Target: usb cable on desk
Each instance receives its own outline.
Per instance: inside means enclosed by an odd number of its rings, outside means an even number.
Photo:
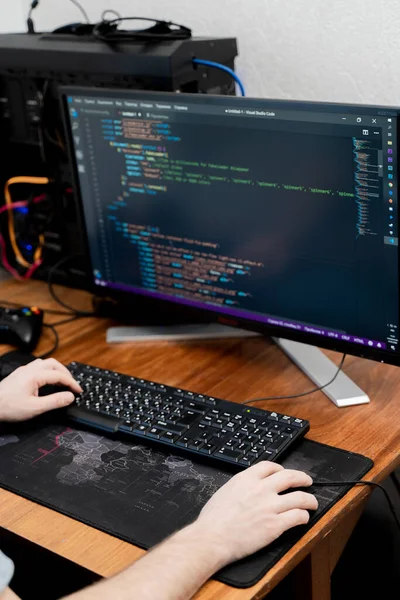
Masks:
[[[328,382],[323,385],[301,393],[291,395],[281,396],[276,396],[264,397],[246,400],[240,404],[250,404],[258,402],[264,402],[272,400],[281,400],[294,399],[312,394],[322,390],[332,384],[335,380],[339,374],[343,367],[346,356],[344,353],[339,364],[336,372],[334,376]]]

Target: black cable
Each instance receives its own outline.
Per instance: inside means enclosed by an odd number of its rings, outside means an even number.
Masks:
[[[32,18],[32,13],[35,8],[39,5],[39,0],[33,0],[31,3],[27,19],[27,29],[29,34],[34,34],[35,32],[34,24]],[[76,0],[70,0],[78,9],[81,13],[86,23],[90,25],[90,20],[85,10],[80,3]]]
[[[352,485],[364,485],[379,488],[384,494],[388,503],[390,509],[393,515],[397,525],[400,531],[400,520],[397,514],[396,509],[391,499],[389,494],[385,488],[380,484],[373,482],[365,480],[359,480],[357,481],[335,481],[331,482],[313,481],[312,486],[321,487],[339,486]]]
[[[335,374],[330,381],[321,386],[317,387],[305,392],[297,394],[284,396],[274,396],[268,397],[258,398],[247,400],[239,404],[249,404],[255,402],[259,402],[272,400],[293,399],[306,396],[322,390],[334,382],[337,377],[342,369],[346,356],[346,354],[343,354],[342,358]]]
[[[48,286],[49,292],[53,299],[61,306],[69,311],[69,313],[63,313],[66,314],[73,315],[83,317],[96,316],[96,311],[83,311],[70,306],[60,299],[55,292],[53,287],[52,278],[56,270],[62,265],[79,256],[80,255],[72,255],[63,258],[50,268],[48,276]]]
[[[69,256],[61,260],[50,269],[48,279],[48,286],[50,294],[56,302],[68,310],[68,312],[65,310],[59,310],[37,307],[44,313],[59,315],[63,315],[67,317],[73,317],[56,323],[51,325],[60,325],[82,317],[96,316],[96,312],[82,311],[69,306],[59,299],[57,295],[56,295],[52,286],[51,278],[55,270],[65,262],[76,257],[75,256]],[[26,304],[0,299],[0,306],[4,305],[13,308],[23,308],[29,306]]]
[[[122,15],[117,11],[113,9],[107,9],[103,11],[101,15],[101,21],[104,21],[109,20],[105,16],[109,13],[113,14],[116,18],[121,19],[122,19]]]
[[[71,2],[76,6],[83,16],[86,23],[90,24],[90,20],[85,10],[80,3],[76,0],[70,0],[70,2]]]
[[[47,324],[47,323],[44,325],[50,325],[54,327],[60,326],[83,318],[81,315],[76,315],[69,317],[69,318],[54,322],[54,323]],[[68,313],[63,313],[66,314]]]
[[[32,18],[32,13],[34,9],[38,6],[39,2],[39,0],[32,0],[30,8],[28,13],[27,22],[27,29],[29,34],[31,34],[35,33],[34,24]]]
[[[49,329],[53,332],[54,336],[54,343],[50,350],[37,357],[38,358],[44,359],[49,357],[58,349],[59,345],[59,336],[56,327],[73,321],[81,318],[81,316],[76,315],[74,316],[54,323],[48,324],[50,323],[43,323],[43,327],[45,327]]]
[[[94,25],[92,35],[96,38],[106,42],[141,41],[154,42],[161,41],[186,39],[190,38],[192,34],[190,29],[185,26],[171,22],[149,18],[141,17],[121,17],[111,20],[104,20]],[[133,20],[151,22],[155,24],[147,29],[137,30],[119,30],[118,26],[121,22]]]
[[[47,324],[43,324],[43,326],[48,328],[51,329],[54,335],[54,344],[52,348],[50,350],[43,354],[37,357],[43,359],[47,358],[53,354],[58,348],[59,344],[59,338],[58,333],[54,325]]]

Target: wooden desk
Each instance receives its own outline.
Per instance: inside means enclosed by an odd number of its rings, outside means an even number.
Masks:
[[[147,343],[106,346],[105,331],[111,321],[86,318],[60,327],[60,347],[54,356],[65,363],[76,360],[204,393],[239,402],[252,397],[299,393],[311,388],[310,382],[286,356],[269,339],[258,339],[181,343]],[[363,454],[373,459],[375,466],[365,477],[378,483],[399,465],[400,430],[400,369],[348,356],[343,370],[370,395],[371,404],[338,409],[321,392],[291,401],[270,401],[265,407],[311,420],[311,428],[308,437],[314,440]],[[369,493],[368,489],[360,486],[354,488],[331,509],[268,573],[259,583],[248,589],[235,589],[215,581],[209,581],[196,596],[196,600],[245,600],[262,598],[292,570],[302,581],[303,597],[315,600],[328,600],[330,596],[330,575],[357,521]],[[102,576],[111,576],[140,557],[143,551],[129,544],[6,491],[0,489],[0,525],[13,532],[81,565]],[[46,285],[40,282],[21,283],[10,281],[0,284],[0,306],[2,299],[48,308],[57,308],[48,293]],[[90,308],[89,295],[82,292],[66,289],[61,293],[64,300],[82,309]],[[53,343],[50,330],[46,330],[36,353],[45,352]],[[59,321],[61,316],[47,315],[47,322]],[[337,363],[340,355],[329,353]],[[2,346],[1,355],[9,348]]]

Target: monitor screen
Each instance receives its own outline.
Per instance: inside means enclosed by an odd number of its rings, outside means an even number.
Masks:
[[[231,97],[65,87],[62,94],[79,196],[81,200],[95,285],[109,291],[120,290],[206,310],[225,321],[272,335],[302,341],[392,363],[398,362],[399,282],[397,194],[398,174],[397,130],[399,110],[388,107],[357,106]]]

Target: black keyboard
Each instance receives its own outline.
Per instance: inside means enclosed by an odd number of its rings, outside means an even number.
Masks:
[[[199,458],[206,460],[217,466],[228,463],[237,470],[241,470],[261,460],[279,461],[305,434],[311,428],[308,421],[291,416],[259,409],[180,389],[83,364],[73,362],[67,366],[84,391],[67,410],[68,418],[97,430],[101,430],[137,442],[149,443],[194,459]]]

